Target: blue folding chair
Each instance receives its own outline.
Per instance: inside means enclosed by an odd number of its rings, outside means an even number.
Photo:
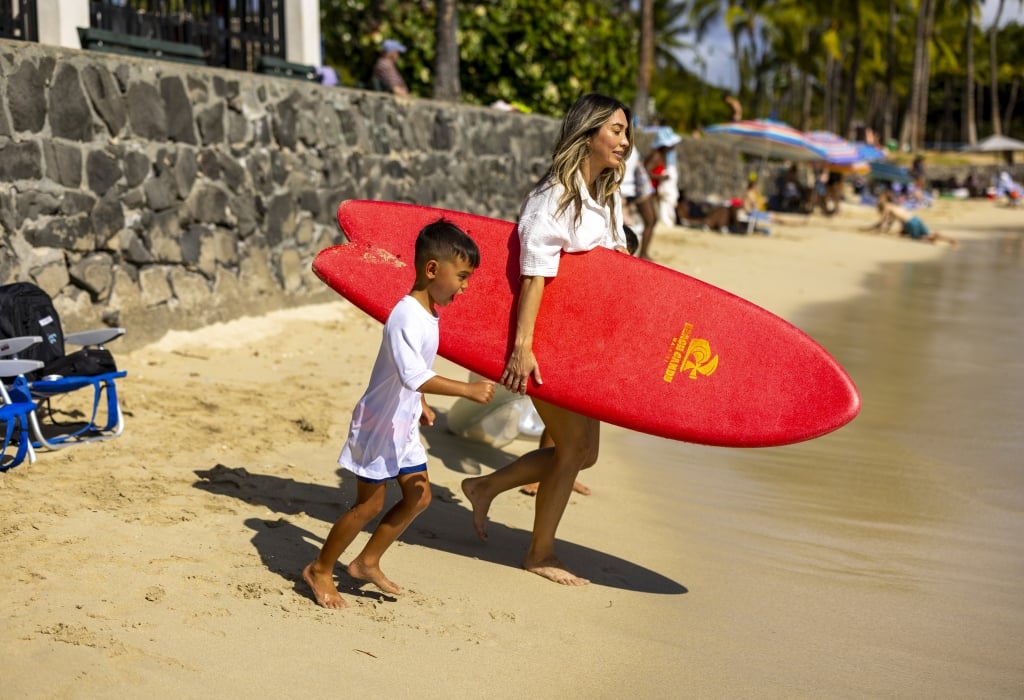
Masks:
[[[49,375],[33,380],[20,376],[7,388],[14,399],[34,402],[34,410],[28,415],[33,447],[55,450],[71,444],[111,439],[120,436],[124,427],[123,414],[119,403],[116,381],[128,375],[123,369],[92,375]],[[55,399],[92,387],[92,406],[83,414],[88,416],[85,420],[59,421],[52,403]],[[64,337],[65,345],[102,348],[104,344],[125,334],[124,328],[110,328],[68,334]],[[19,352],[32,344],[32,340],[39,342],[39,337],[25,336],[0,341],[0,355],[13,352],[3,350],[4,345],[17,346]]]
[[[27,457],[30,464],[35,462],[35,453],[30,435],[30,427],[31,417],[36,407],[30,396],[21,391],[9,392],[5,383],[6,378],[15,379],[42,367],[44,363],[35,360],[0,359],[0,417],[0,432],[3,436],[0,452],[0,471],[5,471],[21,464]],[[9,448],[14,454],[8,454]]]

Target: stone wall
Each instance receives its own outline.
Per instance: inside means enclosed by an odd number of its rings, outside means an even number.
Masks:
[[[183,329],[285,306],[329,299],[335,296],[309,272],[312,258],[320,249],[343,240],[333,216],[339,202],[353,197],[413,202],[514,219],[522,196],[545,169],[558,127],[556,120],[342,88],[329,88],[294,80],[0,40],[0,284],[29,279],[53,295],[65,327],[73,331],[105,324],[127,326],[126,346],[150,341],[172,328]]]

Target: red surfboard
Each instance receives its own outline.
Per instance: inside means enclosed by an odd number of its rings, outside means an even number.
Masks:
[[[534,348],[544,381],[541,385],[530,384],[528,394],[606,422],[666,438],[711,445],[745,447],[782,445],[815,438],[843,426],[858,414],[861,400],[851,378],[830,354],[801,330],[771,313],[728,292],[668,268],[601,247],[585,253],[563,254],[557,276],[548,281],[536,326]],[[471,277],[466,291],[441,311],[439,355],[495,381],[501,376],[513,338],[513,309],[519,284],[519,242],[514,223],[466,213],[398,203],[349,199],[338,206],[338,222],[350,242],[320,251],[312,268],[326,284],[382,323],[400,298],[411,290],[414,279],[414,240],[423,226],[443,217],[465,230],[481,249],[481,264]]]

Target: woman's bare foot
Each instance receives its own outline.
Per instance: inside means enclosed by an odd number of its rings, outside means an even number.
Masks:
[[[340,595],[333,581],[333,573],[322,575],[314,571],[315,562],[311,562],[303,569],[303,579],[311,589],[315,601],[322,606],[329,609],[341,609],[349,606]]]
[[[589,584],[589,580],[575,575],[568,571],[557,558],[551,557],[532,564],[528,561],[524,562],[523,568],[542,577],[563,585],[574,586],[581,586]]]
[[[536,496],[539,483],[534,483],[523,486],[519,489],[521,493],[532,496]],[[586,496],[591,495],[591,489],[578,481],[575,481],[573,487],[573,491]]]
[[[401,588],[389,580],[378,566],[370,567],[360,563],[358,560],[353,560],[347,567],[347,571],[350,576],[356,579],[370,582],[382,591],[389,594],[397,595],[401,593]]]
[[[471,504],[473,513],[473,527],[481,541],[485,542],[489,539],[486,531],[487,515],[491,499],[485,499],[477,486],[477,482],[480,477],[468,478],[462,481],[461,488],[464,494]]]

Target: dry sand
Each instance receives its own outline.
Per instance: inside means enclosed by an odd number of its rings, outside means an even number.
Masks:
[[[333,522],[353,497],[352,479],[338,472],[336,461],[354,403],[363,389],[379,342],[379,324],[341,300],[164,336],[163,340],[117,358],[130,374],[121,387],[128,428],[120,439],[50,453],[0,476],[0,598],[3,602],[1,697],[339,697],[348,695],[412,697],[838,697],[857,685],[858,668],[836,663],[848,646],[871,637],[867,618],[830,631],[809,625],[799,611],[824,613],[836,598],[869,594],[822,581],[806,600],[792,600],[792,573],[781,566],[754,571],[743,565],[743,544],[704,522],[743,482],[727,470],[701,471],[679,497],[638,476],[638,435],[607,426],[601,462],[583,476],[594,495],[573,497],[559,532],[565,562],[596,583],[580,589],[561,587],[519,569],[532,518],[533,499],[514,492],[494,502],[489,545],[477,542],[458,485],[463,477],[501,467],[532,445],[523,439],[500,449],[458,440],[443,430],[443,412],[452,401],[432,396],[442,420],[424,431],[435,501],[384,558],[383,569],[407,591],[397,599],[352,587],[339,566],[339,582],[350,609],[332,612],[316,606],[300,576]],[[725,236],[685,229],[661,230],[652,249],[659,262],[733,291],[791,320],[804,303],[846,299],[862,292],[865,275],[884,262],[927,260],[956,250],[853,231],[873,218],[873,210],[848,207],[836,218],[813,217],[801,226],[776,226],[772,237]],[[1022,216],[989,204],[940,202],[923,216],[942,231],[966,237],[988,235]],[[896,676],[892,695],[934,697],[944,692]],[[465,371],[439,360],[440,372],[465,377]]]

